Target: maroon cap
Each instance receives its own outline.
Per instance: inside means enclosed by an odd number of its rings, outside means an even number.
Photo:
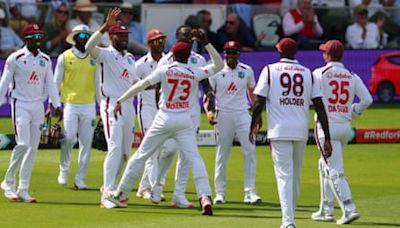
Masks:
[[[120,23],[118,23],[114,25],[109,28],[108,33],[110,34],[125,33],[129,33],[129,32],[128,28]]]
[[[40,29],[39,25],[38,25],[34,23],[30,23],[30,24],[25,25],[22,31],[23,36],[25,36],[33,34],[42,34],[46,33],[44,31]]]
[[[170,50],[176,58],[183,59],[188,59],[191,53],[191,43],[183,42],[177,42]]]
[[[340,41],[336,40],[330,40],[325,43],[320,45],[319,48],[320,50],[325,52],[332,57],[341,59],[340,58],[342,57],[344,51],[344,47],[342,43]]]
[[[238,42],[234,41],[229,41],[225,42],[223,49],[226,50],[232,50],[239,51],[241,50],[240,45]]]
[[[166,37],[164,33],[157,29],[152,29],[146,34],[146,38],[148,42],[159,38],[164,38]]]
[[[285,55],[293,56],[297,51],[297,46],[296,41],[290,38],[284,38],[280,40],[275,46],[279,52]]]

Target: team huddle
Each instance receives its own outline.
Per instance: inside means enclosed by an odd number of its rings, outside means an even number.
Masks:
[[[29,196],[29,186],[33,165],[40,138],[40,126],[44,120],[43,102],[49,97],[49,107],[45,114],[63,118],[64,137],[61,143],[58,183],[65,186],[68,182],[72,147],[79,140],[78,168],[74,181],[75,189],[88,189],[85,180],[89,161],[96,116],[95,103],[99,102],[107,146],[107,154],[104,161],[100,203],[102,208],[127,207],[128,197],[137,180],[141,178],[136,196],[148,199],[157,204],[164,200],[163,187],[175,154],[179,152],[175,178],[175,184],[171,206],[192,209],[193,205],[185,196],[188,175],[191,168],[202,215],[213,215],[213,205],[229,202],[226,194],[227,162],[235,135],[240,142],[244,159],[244,202],[254,204],[263,202],[256,190],[255,138],[262,125],[262,110],[267,110],[268,131],[282,215],[282,228],[295,228],[294,214],[300,190],[300,179],[302,163],[308,137],[308,124],[310,106],[314,105],[316,112],[315,136],[321,155],[319,166],[321,200],[319,210],[310,216],[315,221],[334,221],[334,198],[338,201],[343,214],[336,224],[348,224],[360,217],[352,198],[350,189],[343,171],[343,150],[351,135],[351,120],[358,117],[372,102],[372,97],[359,77],[340,62],[344,51],[343,45],[337,40],[330,40],[320,46],[326,65],[313,71],[302,65],[295,59],[296,41],[284,37],[276,46],[281,58],[279,62],[265,65],[256,83],[252,67],[239,61],[240,45],[235,41],[227,41],[224,46],[224,61],[203,32],[186,26],[179,26],[176,31],[176,43],[167,54],[163,53],[166,36],[155,28],[147,33],[149,52],[137,61],[127,50],[128,30],[116,20],[121,10],[116,8],[110,10],[103,26],[93,34],[86,25],[77,25],[66,39],[73,47],[59,56],[53,76],[50,58],[38,49],[44,33],[35,23],[25,26],[23,33],[26,43],[25,47],[11,54],[7,59],[0,83],[0,105],[4,104],[7,91],[11,100],[13,125],[15,129],[16,145],[12,152],[8,169],[1,184],[5,197],[13,201],[36,202],[36,198]],[[213,200],[208,175],[196,142],[196,135],[200,127],[200,87],[204,93],[204,107],[210,124],[214,125],[216,134],[215,185],[215,195]],[[144,138],[136,152],[131,157],[132,133],[136,113],[133,104],[133,98],[138,95],[137,115]],[[204,58],[191,50],[193,40],[201,44],[210,56],[211,60],[208,65]],[[105,32],[109,34],[112,44],[107,47],[98,47]],[[354,97],[360,100],[353,104]],[[19,183],[16,177],[19,168]]]

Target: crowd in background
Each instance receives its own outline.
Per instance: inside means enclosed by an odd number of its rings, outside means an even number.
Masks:
[[[314,49],[325,40],[338,39],[345,43],[347,48],[358,49],[399,48],[400,38],[400,0],[259,0],[255,1],[237,0],[233,1],[207,0],[156,0],[152,1],[132,0],[119,1],[61,0],[8,0],[0,2],[0,57],[5,58],[12,52],[20,48],[23,44],[20,34],[22,27],[31,22],[37,22],[46,32],[45,40],[42,45],[42,49],[51,56],[57,56],[69,47],[65,40],[67,35],[75,25],[82,23],[88,25],[91,30],[96,31],[104,20],[108,9],[112,6],[119,6],[122,10],[119,20],[129,29],[129,50],[135,54],[144,54],[147,50],[145,39],[146,29],[140,21],[140,3],[183,3],[206,4],[227,4],[226,22],[216,31],[210,30],[213,21],[212,14],[206,10],[201,10],[196,14],[187,17],[184,23],[194,28],[201,28],[206,32],[211,43],[221,52],[225,41],[233,40],[238,41],[242,47],[242,51],[269,50],[281,37],[290,37],[296,40],[300,49]],[[269,17],[259,17],[263,27],[267,23],[272,30],[259,29],[255,23],[255,17],[263,14]],[[175,41],[174,31],[169,31],[166,52]],[[195,44],[193,48],[195,52],[204,53],[204,48]],[[107,46],[110,42],[108,36],[104,36],[101,44]]]

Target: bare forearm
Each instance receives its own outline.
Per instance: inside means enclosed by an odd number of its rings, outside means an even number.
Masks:
[[[326,140],[330,140],[331,136],[330,138],[329,125],[326,110],[325,111],[324,105],[321,98],[319,97],[314,99],[313,100],[314,105],[317,113],[318,120],[321,124],[322,128],[324,132],[325,138]]]

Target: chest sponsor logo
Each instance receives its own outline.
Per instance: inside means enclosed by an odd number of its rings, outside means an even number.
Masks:
[[[245,73],[241,71],[239,72],[238,73],[238,77],[242,79],[245,77]]]
[[[129,73],[127,69],[124,69],[121,75],[121,78],[125,80],[129,78]]]
[[[237,91],[237,87],[234,82],[231,82],[228,87],[227,90],[228,94],[232,94],[236,92]]]
[[[35,71],[33,71],[29,77],[28,84],[31,84],[36,85],[40,83],[39,81],[39,77]]]

